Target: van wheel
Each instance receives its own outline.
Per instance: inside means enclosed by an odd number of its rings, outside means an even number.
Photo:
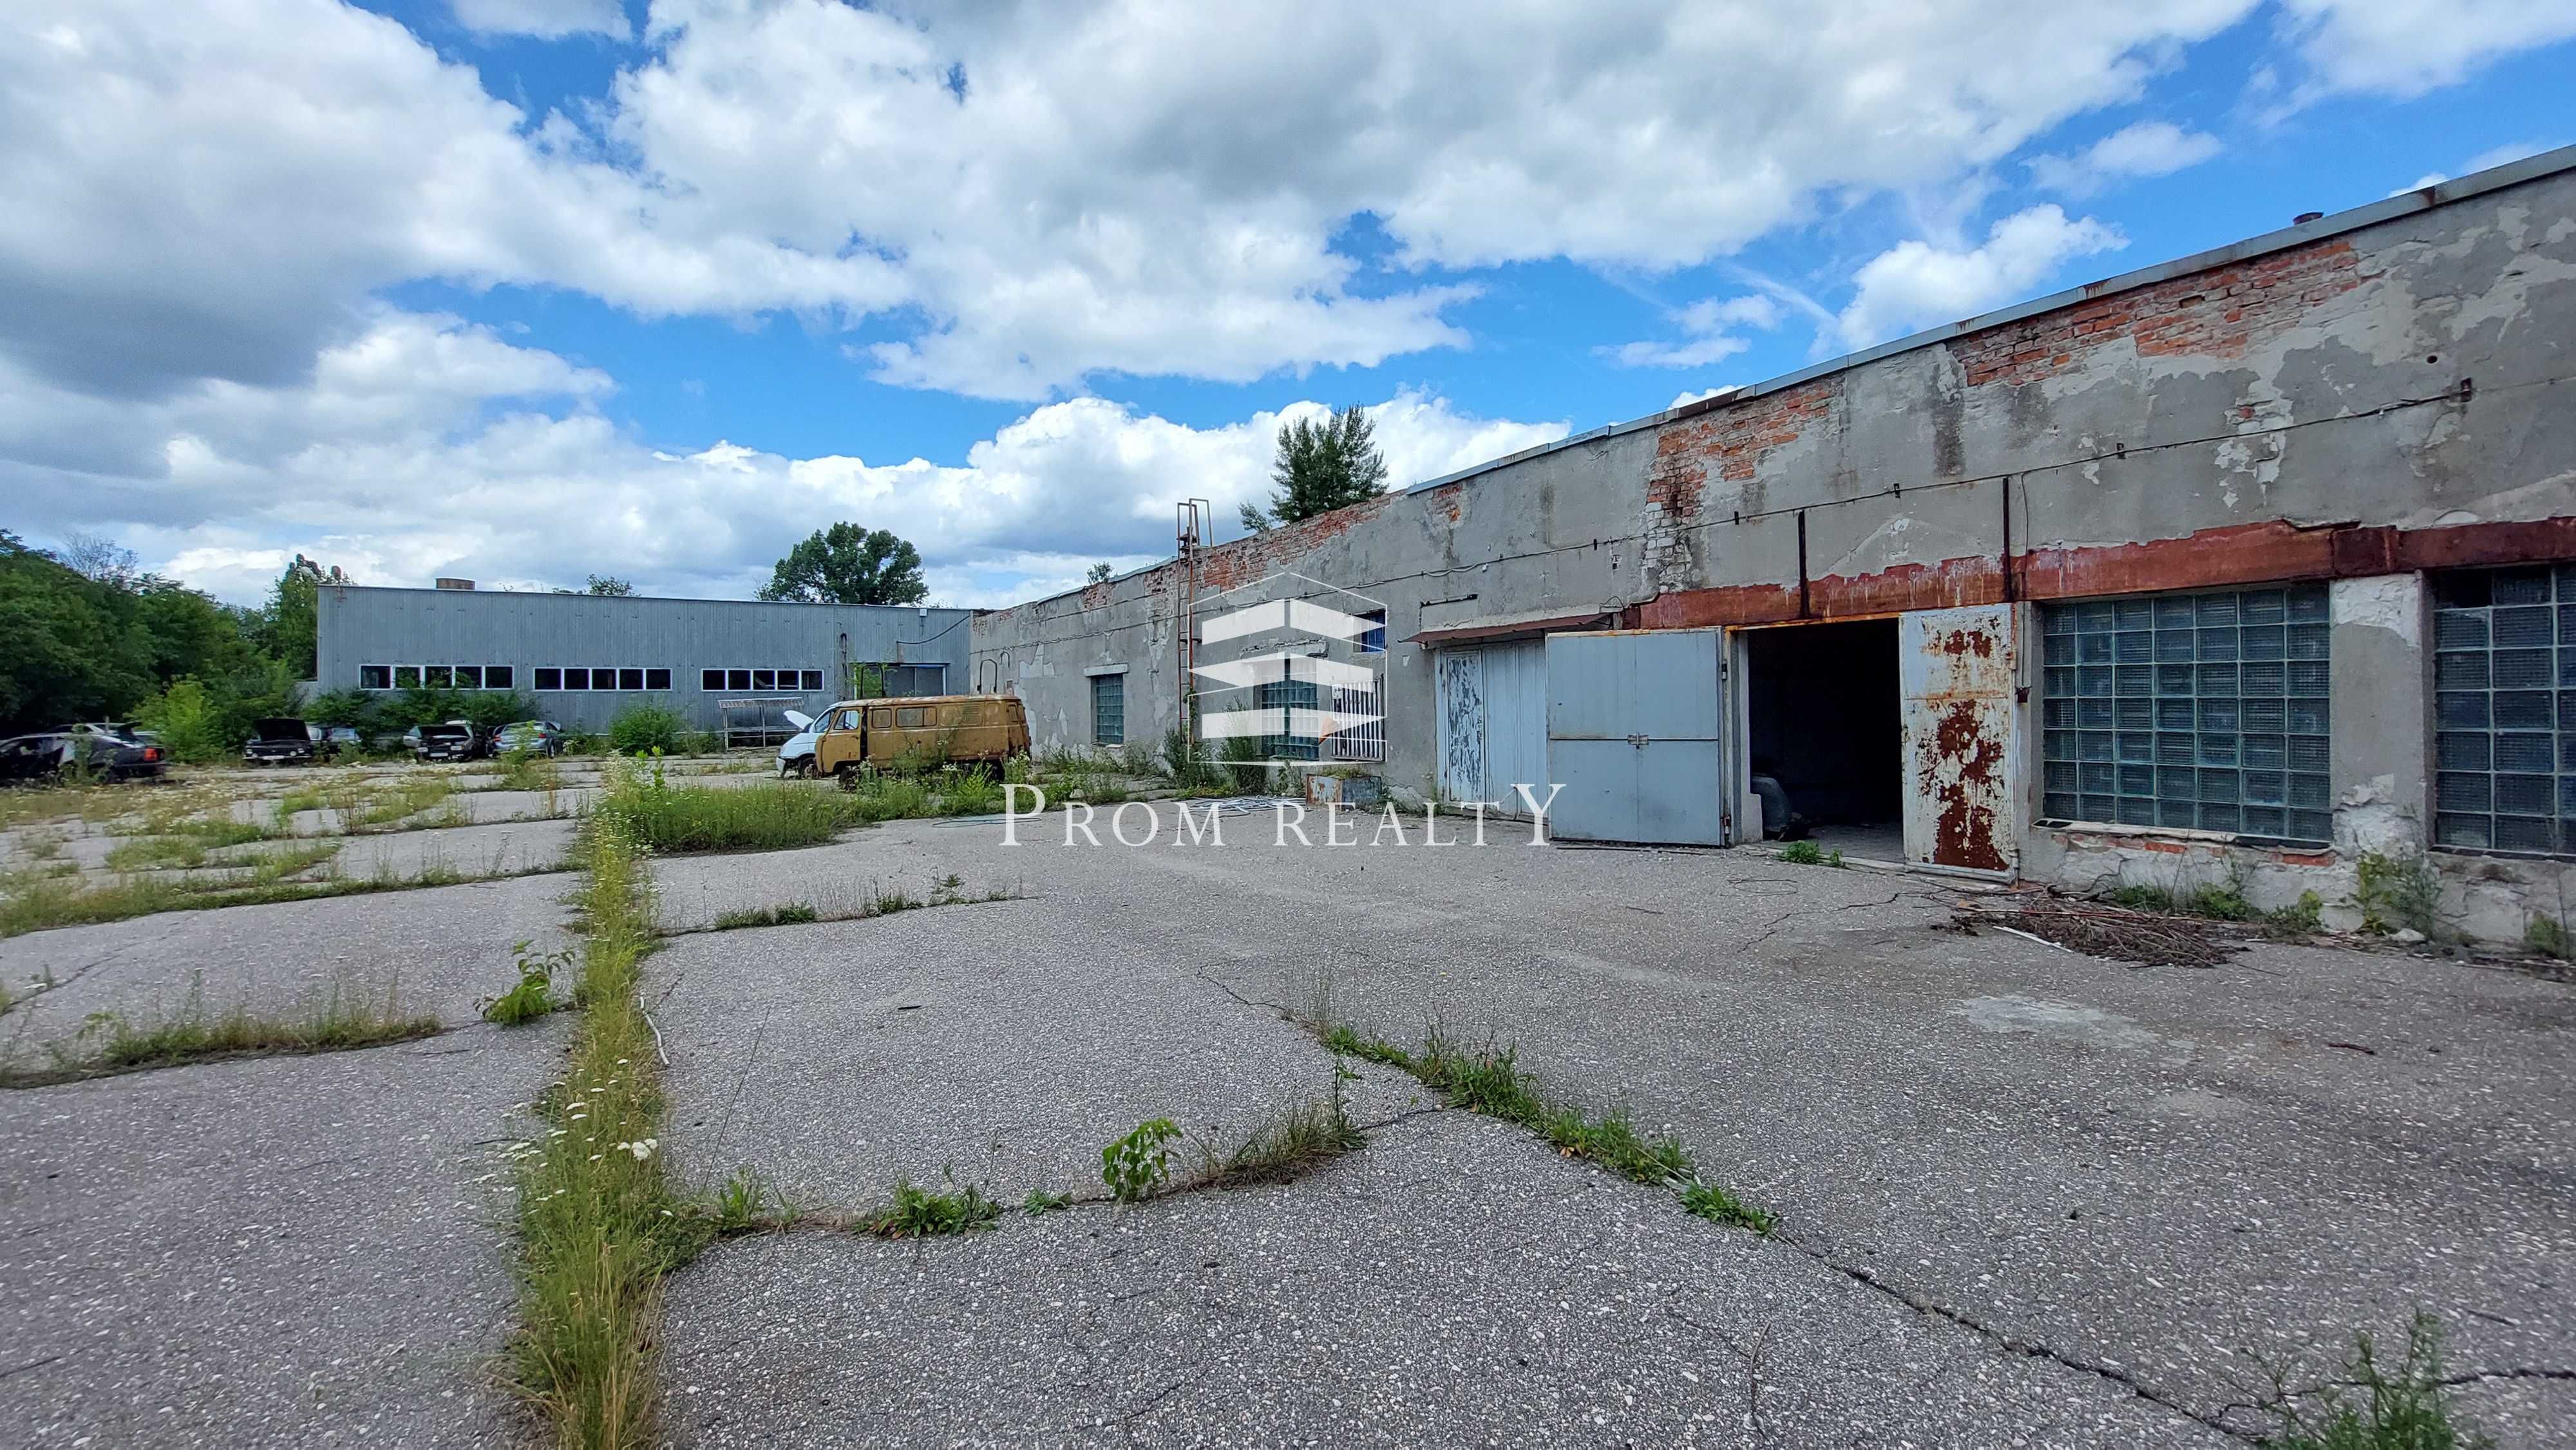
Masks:
[[[801,779],[815,779],[818,775],[818,770],[814,760],[811,756],[798,759],[791,768],[793,775]]]
[[[859,767],[857,762],[845,762],[837,768],[836,777],[841,788],[845,791],[856,793],[859,783]]]

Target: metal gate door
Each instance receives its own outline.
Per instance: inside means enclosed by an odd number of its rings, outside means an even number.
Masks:
[[[1718,845],[1726,842],[1728,820],[1723,788],[1721,632],[1715,629],[1550,635],[1546,641],[1549,777],[1561,787],[1550,813],[1549,834],[1570,839]]]
[[[1439,789],[1442,797],[1454,803],[1485,800],[1485,716],[1482,651],[1473,649],[1444,649],[1437,652],[1437,686],[1440,727]]]
[[[1526,815],[1528,807],[1513,788],[1516,783],[1529,783],[1544,801],[1547,781],[1547,705],[1545,644],[1543,639],[1484,646],[1485,773],[1488,798],[1505,814]]]
[[[2010,764],[2015,723],[2015,642],[2012,606],[1994,605],[1911,612],[1899,617],[1898,654],[1905,755],[1904,846],[1909,861],[2004,872],[2014,867],[2018,842]]]

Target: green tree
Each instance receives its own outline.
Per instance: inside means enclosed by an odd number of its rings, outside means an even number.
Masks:
[[[616,576],[592,573],[588,577],[584,593],[592,596],[613,597],[627,597],[635,594],[634,586],[630,582]]]
[[[0,734],[42,729],[78,719],[110,717],[126,713],[154,691],[150,648],[133,621],[133,597],[116,583],[90,578],[0,529],[0,663]]]
[[[1374,439],[1372,423],[1362,409],[1355,405],[1336,410],[1321,423],[1304,417],[1282,424],[1278,431],[1273,472],[1274,491],[1268,509],[1246,502],[1239,507],[1244,527],[1256,531],[1309,518],[1386,493],[1387,467]]]
[[[886,530],[867,530],[854,523],[838,522],[796,544],[775,566],[772,582],[758,592],[761,599],[774,601],[858,604],[915,604],[928,594],[919,554],[913,545]]]
[[[1107,582],[1112,574],[1112,566],[1105,561],[1095,563],[1089,567],[1085,580],[1092,585]]]
[[[270,599],[260,614],[257,632],[261,649],[287,667],[295,680],[315,679],[317,671],[316,623],[318,590],[324,585],[350,582],[337,566],[328,569],[298,553],[272,588]]]

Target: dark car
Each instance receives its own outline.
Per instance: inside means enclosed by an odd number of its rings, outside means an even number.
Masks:
[[[256,720],[252,736],[243,752],[246,761],[253,764],[310,764],[316,758],[315,733],[304,719],[292,717],[273,717]]]
[[[423,761],[440,760],[464,761],[479,758],[486,753],[486,743],[482,734],[468,721],[453,720],[417,726],[418,735],[413,747],[416,758]]]
[[[158,777],[166,771],[166,756],[159,745],[142,743],[94,729],[37,733],[0,741],[0,780],[15,781],[91,778],[116,781]]]
[[[499,755],[518,750],[549,757],[560,756],[564,747],[564,729],[555,722],[544,720],[528,720],[504,724],[493,731],[488,745],[492,754]]]

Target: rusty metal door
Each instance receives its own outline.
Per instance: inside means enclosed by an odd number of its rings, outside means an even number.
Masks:
[[[1723,675],[1719,631],[1700,629],[1549,635],[1546,642],[1548,781],[1561,787],[1550,813],[1550,834],[1574,840],[1725,845],[1729,813],[1725,797],[1722,742]]]
[[[2015,723],[2016,647],[2013,606],[1995,605],[1910,612],[1899,617],[1898,655],[1905,758],[1903,834],[1906,856],[1911,861],[1981,870],[2010,871],[2017,861],[2018,825],[2011,768]]]

